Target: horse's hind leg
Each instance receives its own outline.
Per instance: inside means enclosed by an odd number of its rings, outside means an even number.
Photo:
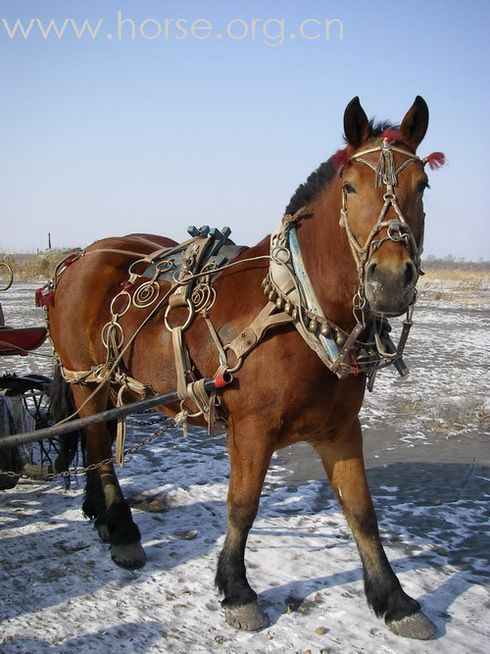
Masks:
[[[85,516],[94,520],[94,525],[98,532],[99,536],[103,542],[109,543],[109,532],[107,523],[105,499],[99,475],[96,471],[89,471],[86,476],[85,497],[82,506],[82,510]]]
[[[229,446],[231,469],[227,506],[228,512],[228,522],[226,538],[219,559],[215,583],[224,596],[222,604],[225,610],[225,618],[227,623],[237,628],[252,631],[264,628],[269,624],[268,618],[258,605],[257,595],[248,583],[244,558],[248,534],[257,513],[261,491],[272,453],[264,444],[265,434],[263,439],[250,429],[250,433],[240,424],[240,439],[236,438],[233,428],[229,433]]]
[[[132,519],[131,510],[124,498],[112,463],[98,464],[112,457],[112,438],[104,423],[85,427],[85,442],[87,454],[87,464],[97,466],[87,474],[86,496],[83,506],[83,511],[87,516],[95,519],[95,525],[102,540],[109,543],[113,560],[119,565],[129,568],[141,567],[145,562],[145,554],[140,542],[141,538],[139,529]],[[80,415],[95,413],[105,408],[105,399],[101,391],[101,397],[97,397],[80,411]],[[78,387],[73,389],[76,406],[81,406],[84,397],[89,395],[88,389]]]
[[[378,525],[366,479],[362,449],[362,435],[359,423],[357,419],[351,428],[339,431],[334,441],[321,441],[313,444],[320,455],[334,491],[338,499],[354,536],[362,560],[365,590],[368,603],[373,609],[378,617],[384,616],[386,623],[393,632],[402,636],[420,639],[431,639],[436,631],[435,625],[421,612],[419,603],[404,592],[389,563],[380,540]]]

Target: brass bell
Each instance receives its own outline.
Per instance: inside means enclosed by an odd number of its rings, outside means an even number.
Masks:
[[[291,315],[293,310],[293,306],[290,302],[286,302],[284,307],[284,311],[289,315]]]
[[[282,310],[284,306],[285,301],[284,300],[281,296],[278,296],[275,302],[276,306],[278,310]]]
[[[335,340],[338,346],[341,347],[344,345],[346,339],[342,332],[341,332],[337,330],[335,336]]]
[[[298,316],[298,310],[295,306],[292,311],[291,316],[293,320],[297,320]]]
[[[310,323],[308,327],[308,331],[315,334],[316,333],[317,333],[319,325],[318,321],[315,319],[311,319]]]
[[[268,294],[268,298],[271,302],[275,302],[277,298],[277,294],[275,290],[273,289],[271,289]]]
[[[329,335],[331,331],[331,327],[329,323],[323,323],[321,326],[320,331],[321,335],[326,337],[327,336]]]

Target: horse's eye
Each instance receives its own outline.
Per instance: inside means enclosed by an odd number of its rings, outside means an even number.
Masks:
[[[426,189],[430,188],[430,185],[425,180],[418,185],[418,192],[421,194],[423,194],[425,190]]]
[[[344,189],[346,193],[350,194],[351,193],[356,193],[356,191],[354,187],[349,183],[345,183],[343,186]]]

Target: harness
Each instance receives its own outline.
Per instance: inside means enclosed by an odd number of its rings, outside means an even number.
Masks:
[[[101,329],[101,339],[106,350],[106,361],[85,371],[71,371],[58,360],[59,367],[65,381],[82,385],[97,384],[94,394],[109,382],[112,399],[116,406],[123,406],[127,390],[145,397],[153,390],[128,374],[122,364],[123,356],[139,332],[157,311],[165,305],[164,326],[171,336],[177,380],[177,392],[180,403],[180,411],[175,418],[175,423],[186,431],[188,418],[204,417],[210,430],[216,421],[226,419],[216,392],[206,390],[205,379],[199,379],[185,343],[184,334],[198,315],[204,320],[217,351],[219,363],[213,378],[218,381],[217,387],[230,383],[233,373],[240,368],[246,355],[260,340],[269,327],[290,322],[291,318],[283,313],[277,314],[275,303],[268,302],[248,327],[229,342],[223,343],[208,315],[217,297],[212,283],[222,271],[233,266],[262,259],[269,260],[268,256],[235,260],[245,248],[234,244],[229,238],[230,228],[217,229],[204,226],[199,229],[190,226],[191,240],[171,248],[162,248],[146,256],[128,252],[136,259],[128,267],[128,279],[120,284],[121,289],[113,298],[110,305],[111,318]],[[64,271],[80,257],[103,251],[110,252],[115,250],[92,249],[69,257],[58,266],[54,279],[49,285],[43,299],[38,295],[40,305],[47,306],[52,302],[57,283]],[[127,341],[120,319],[133,308],[151,310]],[[124,418],[117,423],[116,459],[122,466],[125,440],[125,423]],[[168,290],[159,282],[168,282]],[[183,318],[178,310],[187,312]]]
[[[339,379],[364,373],[368,376],[368,389],[372,389],[376,372],[379,368],[393,364],[402,376],[409,373],[402,356],[412,322],[412,306],[408,310],[397,347],[391,339],[389,321],[382,317],[374,317],[366,342],[358,338],[366,328],[366,301],[364,293],[364,275],[372,256],[386,240],[404,244],[420,275],[421,238],[417,241],[399,206],[395,192],[399,174],[413,162],[426,163],[431,158],[421,159],[412,153],[397,147],[384,138],[382,143],[353,155],[350,159],[369,166],[374,172],[376,188],[386,186],[380,213],[364,245],[360,244],[351,229],[348,218],[347,191],[343,189],[339,223],[344,230],[357,268],[358,281],[353,300],[354,328],[349,332],[344,331],[324,314],[304,265],[297,234],[297,223],[308,215],[305,206],[293,215],[285,215],[270,237],[270,255],[251,258],[236,258],[244,249],[230,241],[230,228],[216,229],[189,227],[190,240],[171,248],[162,248],[149,255],[132,254],[136,260],[128,267],[128,278],[111,302],[111,318],[103,327],[101,337],[107,353],[106,362],[86,371],[69,371],[59,362],[66,382],[80,384],[97,383],[101,386],[109,382],[117,405],[124,404],[124,394],[128,390],[144,395],[152,392],[149,388],[126,373],[121,364],[123,355],[146,323],[165,303],[164,328],[170,332],[175,362],[180,409],[175,422],[186,429],[187,418],[204,416],[211,430],[216,419],[225,419],[217,393],[206,391],[203,379],[198,379],[185,343],[184,334],[198,315],[205,321],[217,352],[219,364],[214,377],[224,377],[229,381],[240,368],[246,355],[260,342],[267,330],[280,325],[293,324],[307,344]],[[208,315],[216,299],[213,283],[223,270],[259,259],[269,259],[269,270],[263,282],[263,289],[268,301],[253,321],[234,339],[224,343]],[[119,319],[132,308],[151,310],[127,342]],[[47,293],[50,299],[62,272],[78,258],[101,250],[87,250],[61,263]],[[119,423],[116,453],[122,465],[124,444],[124,424]],[[364,157],[378,151],[380,156],[376,166]],[[394,151],[407,157],[399,166],[395,167]],[[175,321],[175,310],[188,311],[183,320]],[[395,218],[386,218],[390,207],[394,208]],[[169,282],[169,288],[163,293],[161,281]],[[386,228],[386,237],[376,238]]]

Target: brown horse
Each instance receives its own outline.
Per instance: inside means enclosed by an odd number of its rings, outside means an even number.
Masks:
[[[216,583],[222,594],[226,620],[238,628],[256,630],[269,624],[246,577],[244,558],[247,537],[258,510],[262,486],[274,450],[305,440],[317,451],[355,538],[362,561],[367,602],[395,633],[412,638],[432,638],[435,625],[421,612],[419,603],[404,592],[384,553],[365,473],[359,415],[367,379],[379,365],[393,360],[402,374],[405,367],[398,353],[386,346],[386,316],[402,315],[413,304],[420,264],[424,219],[422,196],[428,183],[424,165],[438,158],[420,159],[415,153],[428,127],[428,107],[419,95],[398,128],[370,122],[356,97],[347,106],[344,117],[346,148],[321,165],[297,190],[270,245],[269,238],[239,253],[231,267],[224,267],[213,281],[214,296],[208,310],[191,316],[188,300],[173,302],[172,282],[161,279],[148,283],[147,276],[128,276],[129,265],[157,250],[172,251],[175,242],[151,235],[137,234],[98,241],[64,265],[56,283],[53,305],[49,309],[49,330],[79,415],[99,412],[115,401],[108,383],[97,385],[97,375],[118,356],[118,368],[143,384],[145,392],[166,392],[182,385],[172,345],[173,324],[181,325],[182,347],[195,378],[212,378],[218,371],[234,369],[234,379],[221,394],[221,412],[226,414],[231,473],[229,482],[227,535],[218,563]],[[128,568],[143,565],[145,558],[138,529],[123,498],[112,463],[106,463],[88,473],[84,513],[95,520],[100,536],[110,543],[115,562]],[[86,428],[85,439],[89,465],[112,457],[113,426],[99,425]],[[163,299],[156,304],[131,304],[131,297],[141,287]],[[256,319],[266,304],[267,335]],[[231,344],[230,363],[223,367],[223,345]],[[169,408],[174,416],[183,406]]]

